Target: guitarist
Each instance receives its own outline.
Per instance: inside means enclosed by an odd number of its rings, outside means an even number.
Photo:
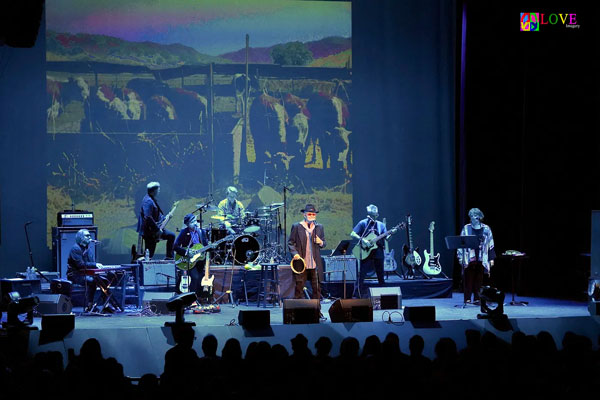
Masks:
[[[200,227],[194,214],[186,214],[183,221],[186,227],[182,229],[174,243],[174,251],[181,256],[187,256],[188,249],[200,243],[204,246],[209,245],[206,232]],[[193,292],[200,296],[202,289],[201,283],[203,275],[202,267],[196,267],[188,271],[188,274],[191,280],[189,290]],[[179,281],[176,286],[179,287]],[[179,276],[178,281],[181,279]]]
[[[362,297],[366,297],[366,293],[364,285],[364,280],[368,272],[374,269],[377,276],[378,282],[381,286],[385,283],[384,278],[384,250],[385,244],[384,240],[390,240],[391,234],[384,239],[382,239],[377,243],[378,248],[371,252],[368,257],[360,262],[359,285],[359,293]],[[371,204],[366,207],[367,213],[367,218],[359,221],[350,234],[351,237],[363,242],[364,245],[371,246],[366,237],[371,233],[378,235],[384,234],[387,230],[384,224],[377,220],[378,216],[378,206]]]
[[[159,224],[164,217],[164,213],[158,204],[155,198],[160,192],[160,182],[151,182],[147,184],[147,192],[142,201],[140,213],[138,220],[138,232],[141,232],[145,242],[146,248],[149,252],[149,256],[153,258],[158,240],[162,239],[166,240],[166,259],[173,259],[173,245],[175,238],[175,234],[169,230],[163,229],[159,229]]]

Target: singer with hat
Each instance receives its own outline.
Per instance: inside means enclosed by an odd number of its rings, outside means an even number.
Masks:
[[[301,273],[294,273],[295,285],[295,299],[303,298],[303,292],[305,284],[307,280],[311,281],[313,299],[320,299],[320,287],[319,282],[322,281],[323,273],[322,259],[320,253],[320,249],[326,246],[324,230],[323,225],[316,222],[317,215],[318,211],[313,204],[307,204],[301,211],[303,214],[303,220],[292,225],[288,243],[288,247],[293,257],[293,261],[304,260],[305,267]]]

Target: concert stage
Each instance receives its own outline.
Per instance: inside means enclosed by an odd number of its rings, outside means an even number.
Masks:
[[[463,308],[461,293],[454,293],[451,298],[435,299],[403,299],[403,307],[435,306],[435,322],[404,322],[401,310],[373,311],[373,322],[341,323],[331,323],[328,312],[332,301],[322,303],[323,314],[329,318],[320,324],[298,325],[283,325],[282,308],[269,306],[271,327],[260,331],[249,331],[237,325],[238,311],[243,310],[259,310],[255,305],[233,307],[228,304],[221,305],[221,312],[210,314],[185,314],[186,321],[194,322],[197,339],[193,345],[197,353],[202,356],[201,341],[206,334],[214,334],[219,342],[219,353],[227,339],[234,337],[239,340],[244,350],[251,341],[266,341],[272,344],[281,343],[291,352],[290,339],[299,333],[307,336],[311,350],[320,336],[329,336],[333,343],[332,355],[337,355],[342,339],[348,336],[356,337],[362,344],[367,336],[376,335],[383,339],[390,331],[398,334],[402,351],[408,352],[408,340],[415,334],[421,335],[425,341],[424,355],[434,359],[434,346],[440,337],[451,337],[460,349],[465,346],[465,329],[489,330],[509,342],[514,331],[521,331],[527,334],[536,334],[543,330],[550,332],[559,347],[565,332],[570,331],[590,337],[595,345],[600,331],[600,317],[590,317],[587,308],[587,303],[539,298],[520,298],[516,300],[529,302],[528,306],[510,306],[511,296],[507,294],[504,312],[510,318],[503,323],[476,318],[481,308],[473,305]],[[164,363],[164,354],[174,343],[170,329],[163,324],[176,318],[172,315],[142,316],[137,309],[131,308],[124,313],[108,316],[75,316],[75,329],[62,340],[44,344],[40,340],[40,331],[31,331],[27,339],[30,353],[53,350],[62,352],[66,362],[68,349],[74,349],[76,354],[85,340],[93,336],[99,340],[105,357],[114,357],[123,364],[126,375],[135,377],[148,373],[161,374]],[[35,318],[34,325],[41,328],[41,318]]]

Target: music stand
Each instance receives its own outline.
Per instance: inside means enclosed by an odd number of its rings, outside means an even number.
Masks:
[[[480,243],[479,238],[475,235],[461,235],[457,236],[446,236],[445,239],[446,245],[448,250],[469,249],[479,249]],[[466,308],[465,307],[467,303],[462,304],[462,308]],[[463,292],[465,282],[463,276]],[[462,275],[463,270],[460,274]]]
[[[341,240],[334,250],[332,252],[330,256],[337,256],[346,255],[348,249],[353,240]]]
[[[341,256],[343,260],[343,298],[345,299],[347,298],[346,277],[346,272],[347,268],[346,261],[346,257],[347,251],[349,247],[353,240],[341,240],[334,250],[332,252],[330,256]],[[357,288],[356,280],[355,279],[352,296],[356,292]],[[356,276],[358,276],[358,271],[356,271]]]

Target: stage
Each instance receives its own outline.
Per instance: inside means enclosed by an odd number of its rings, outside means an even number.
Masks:
[[[453,293],[452,298],[424,299],[407,299],[402,302],[404,307],[435,306],[435,322],[405,322],[401,310],[374,310],[373,322],[331,323],[328,312],[332,301],[323,301],[322,310],[327,319],[318,324],[298,325],[283,325],[283,308],[269,307],[271,328],[254,331],[245,329],[237,324],[238,312],[242,310],[260,310],[254,305],[233,307],[228,304],[221,305],[221,312],[210,314],[185,314],[186,321],[195,323],[196,340],[193,345],[197,353],[202,356],[201,342],[204,335],[213,334],[219,341],[219,353],[228,338],[238,338],[244,351],[251,341],[266,341],[272,344],[281,343],[291,352],[290,339],[300,333],[307,336],[311,350],[320,336],[327,336],[333,341],[332,356],[338,355],[340,342],[347,336],[356,337],[362,344],[369,335],[376,335],[382,339],[391,331],[400,337],[401,350],[408,353],[408,340],[415,334],[421,335],[425,341],[424,356],[435,358],[434,347],[440,337],[451,337],[460,349],[465,346],[465,329],[489,330],[504,340],[510,342],[512,333],[519,331],[529,334],[536,334],[543,330],[550,332],[559,347],[566,331],[588,336],[596,346],[600,323],[600,317],[590,317],[586,303],[533,297],[517,297],[518,301],[528,301],[528,306],[510,306],[511,295],[507,294],[504,311],[509,318],[503,322],[476,318],[481,309],[473,304],[463,308],[462,293]],[[128,306],[125,312],[105,317],[99,316],[75,316],[75,330],[67,334],[64,339],[47,343],[41,330],[33,330],[20,338],[27,342],[29,354],[51,350],[60,351],[67,361],[68,349],[73,349],[77,354],[84,341],[91,337],[99,339],[104,357],[114,357],[123,364],[126,375],[135,377],[148,373],[161,374],[164,362],[164,354],[174,343],[170,328],[165,328],[164,323],[175,319],[174,315],[144,316],[139,310]],[[41,329],[41,318],[36,317],[33,325]],[[80,313],[81,309],[75,308],[74,313]]]

